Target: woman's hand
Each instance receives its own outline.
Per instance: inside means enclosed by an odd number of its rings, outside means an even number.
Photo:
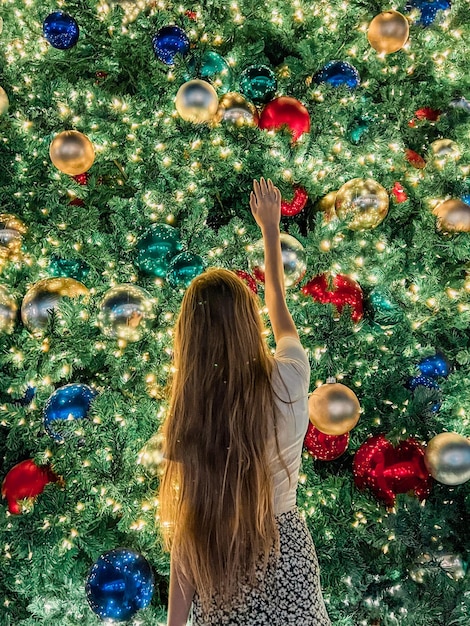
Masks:
[[[253,215],[262,232],[274,228],[279,229],[279,225],[281,214],[281,195],[279,189],[275,187],[270,179],[267,181],[262,177],[258,183],[257,179],[253,181],[253,190],[250,195],[250,207]]]

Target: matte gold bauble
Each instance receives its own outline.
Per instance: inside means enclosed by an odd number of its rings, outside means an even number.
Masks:
[[[17,310],[18,308],[15,299],[11,296],[6,287],[0,285],[0,333],[5,333],[9,334],[13,331],[17,316]]]
[[[370,45],[380,53],[389,54],[400,50],[409,38],[409,23],[405,16],[395,10],[389,10],[381,13],[372,19],[367,34]]]
[[[208,82],[198,79],[193,79],[183,84],[178,90],[175,101],[175,107],[180,116],[186,121],[198,124],[210,122],[216,114],[218,109],[219,103],[217,94],[214,88]]]
[[[73,176],[84,173],[89,170],[94,161],[95,153],[92,142],[82,132],[71,130],[59,133],[52,142],[50,148],[50,157],[53,164],[61,171],[66,174]]]
[[[8,96],[5,90],[0,85],[0,115],[2,115],[8,111],[9,105],[9,101]]]
[[[66,277],[50,278],[41,280],[33,285],[28,291],[25,296],[21,308],[21,317],[24,325],[34,334],[41,334],[47,327],[51,312],[57,308],[64,297],[75,298],[82,296],[88,296],[89,290],[80,282],[74,279]]]
[[[389,202],[389,197],[387,191],[378,183],[372,179],[355,178],[347,182],[338,190],[335,203],[336,214],[338,218],[347,222],[347,226],[352,230],[362,230],[374,228],[380,224],[386,216],[388,212]]]
[[[458,199],[449,199],[436,207],[432,212],[438,217],[438,228],[443,231],[448,232],[470,232],[470,205],[469,205]]]
[[[438,482],[448,485],[460,485],[470,479],[470,440],[460,434],[453,432],[444,432],[437,435],[430,440],[425,451],[425,465],[429,472]]]
[[[16,260],[20,257],[23,236],[27,231],[27,229],[23,222],[15,216],[11,214],[2,213],[0,216],[0,265],[7,260]]]
[[[221,98],[215,120],[218,123],[222,121],[232,123],[237,126],[249,125],[253,126],[258,124],[259,119],[259,115],[255,106],[249,102],[240,94],[233,92],[231,92],[226,94]]]
[[[360,414],[360,405],[357,397],[351,389],[340,383],[332,382],[328,382],[316,389],[310,396],[308,401],[310,421],[317,429],[326,434],[333,435],[342,435],[350,431],[357,424]]]

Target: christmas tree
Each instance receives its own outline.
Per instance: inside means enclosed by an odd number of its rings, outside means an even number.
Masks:
[[[470,76],[468,63],[470,28],[467,0],[402,0],[392,6],[369,0],[219,1],[191,5],[163,0],[43,0],[2,0],[0,28],[0,177],[2,208],[0,218],[0,450],[3,499],[0,508],[0,624],[4,625],[91,626],[109,618],[147,626],[164,623],[170,560],[161,547],[158,516],[159,427],[167,409],[166,387],[171,373],[172,330],[184,290],[192,278],[211,265],[236,270],[263,299],[259,233],[247,205],[253,178],[270,177],[282,192],[287,299],[312,365],[311,418],[298,496],[317,548],[327,609],[335,625],[465,626],[470,620],[469,559],[470,311]]]

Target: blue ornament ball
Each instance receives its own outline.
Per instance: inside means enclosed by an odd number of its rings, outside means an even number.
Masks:
[[[57,11],[50,14],[46,17],[43,23],[43,35],[50,45],[57,49],[64,50],[72,48],[77,42],[79,37],[79,28],[75,19],[69,15],[61,11]]]
[[[440,377],[447,377],[450,372],[450,364],[442,354],[436,352],[436,354],[425,358],[417,364],[422,376],[431,378]]]
[[[86,583],[86,593],[89,604],[93,612],[101,618],[117,622],[126,622],[138,611],[145,608],[150,604],[154,589],[154,577],[150,564],[141,554],[126,548],[119,548],[104,553],[100,556],[91,568]]]
[[[36,392],[36,388],[34,387],[28,386],[22,398],[16,399],[11,399],[11,403],[18,406],[28,406],[32,401],[34,397]]]
[[[92,402],[98,393],[86,384],[78,383],[72,383],[56,389],[47,400],[44,410],[44,426],[46,431],[53,439],[59,443],[63,443],[65,439],[71,436],[72,432],[76,427],[75,420],[79,420],[87,417]]]
[[[360,75],[356,68],[349,63],[344,61],[334,60],[329,62],[314,76],[314,80],[318,83],[327,83],[334,87],[346,86],[351,89],[358,87],[360,83]]]
[[[182,287],[187,288],[193,279],[204,271],[204,261],[199,255],[186,252],[182,252],[176,256],[171,260],[168,268],[167,279],[170,285],[174,288]]]
[[[164,26],[153,36],[152,43],[155,54],[158,59],[167,65],[174,65],[175,57],[178,53],[183,56],[189,52],[190,46],[189,40],[185,32],[180,28],[176,26]]]
[[[469,205],[470,205],[470,194],[466,194],[462,196],[461,200],[465,203]]]
[[[422,26],[427,27],[433,24],[439,11],[444,11],[451,8],[451,4],[450,0],[409,0],[405,8],[406,11],[410,11],[417,8],[420,12],[420,17],[417,21],[418,24]]]
[[[435,390],[440,397],[440,388],[438,384],[432,379],[423,375],[414,377],[409,380],[407,386],[410,390],[414,392],[420,388],[425,388],[431,390]],[[430,402],[430,411],[435,413],[440,409],[441,403],[440,399]]]

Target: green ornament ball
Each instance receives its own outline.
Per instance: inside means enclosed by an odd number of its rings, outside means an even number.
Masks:
[[[204,261],[199,255],[187,252],[182,252],[173,258],[170,263],[167,274],[167,279],[170,285],[174,288],[182,287],[187,288],[193,279],[204,271]]]
[[[249,100],[257,104],[264,104],[272,100],[275,96],[277,88],[277,80],[274,73],[269,67],[262,65],[254,65],[245,69],[241,74],[239,83],[241,93]]]
[[[188,60],[188,73],[185,79],[198,78],[208,80],[218,92],[223,95],[231,90],[233,81],[233,74],[231,69],[227,62],[222,56],[215,52],[210,50],[205,52],[199,58],[195,55]]]
[[[137,254],[136,263],[140,270],[145,273],[160,278],[165,278],[168,270],[169,263],[174,256],[181,252],[182,246],[179,237],[179,230],[167,224],[153,224],[145,235],[141,238],[137,244]]]

